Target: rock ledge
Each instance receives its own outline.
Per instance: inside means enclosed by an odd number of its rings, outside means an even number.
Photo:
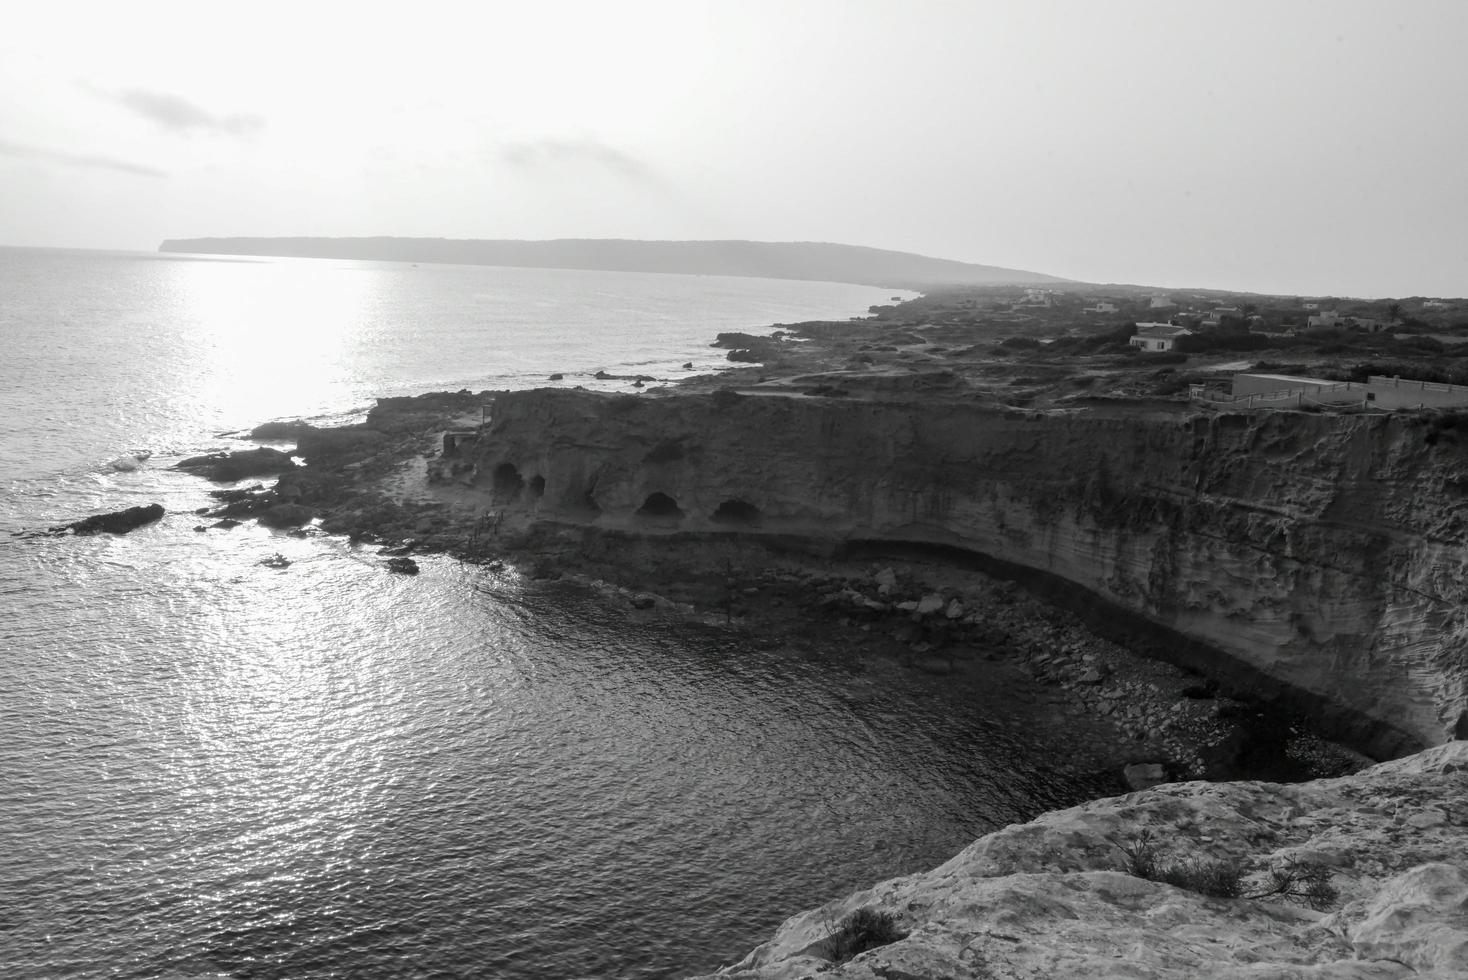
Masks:
[[[1255,782],[1172,784],[1059,811],[985,836],[933,871],[887,881],[790,918],[773,939],[714,976],[743,980],[949,978],[1085,977],[1090,978],[1375,978],[1468,976],[1468,742],[1456,741],[1342,778],[1290,785]],[[1115,842],[1133,839],[1146,829],[1175,856],[1241,862],[1256,884],[1286,861],[1305,861],[1329,867],[1340,900],[1326,913],[1278,901],[1211,898],[1120,872]],[[821,957],[822,941],[845,915],[864,906],[892,912],[909,936],[838,966]]]

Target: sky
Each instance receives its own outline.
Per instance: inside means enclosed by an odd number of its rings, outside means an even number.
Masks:
[[[1463,0],[671,0],[415,2],[47,2],[8,3],[0,38],[0,245],[154,250],[163,238],[259,235],[698,239],[843,242],[1035,271],[1081,280],[1339,296],[1468,296],[1468,3]]]

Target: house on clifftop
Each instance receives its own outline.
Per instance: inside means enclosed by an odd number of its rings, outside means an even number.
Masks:
[[[1193,331],[1186,327],[1165,323],[1148,322],[1137,324],[1137,333],[1129,339],[1129,344],[1147,352],[1164,352],[1173,350],[1178,336],[1192,335]]]

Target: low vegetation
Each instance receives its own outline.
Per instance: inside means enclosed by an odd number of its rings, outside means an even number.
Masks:
[[[1160,845],[1150,831],[1145,831],[1127,842],[1112,842],[1122,856],[1122,871],[1137,877],[1186,889],[1206,896],[1229,899],[1242,898],[1254,900],[1281,898],[1301,904],[1318,911],[1326,910],[1338,899],[1338,893],[1330,881],[1331,873],[1327,867],[1307,862],[1291,861],[1269,869],[1267,884],[1255,891],[1245,891],[1245,880],[1251,869],[1242,860],[1214,860],[1199,858],[1176,860],[1163,859]]]
[[[829,959],[836,963],[843,963],[866,951],[890,944],[906,937],[907,933],[899,928],[892,913],[863,906],[846,916],[824,941],[826,953]]]

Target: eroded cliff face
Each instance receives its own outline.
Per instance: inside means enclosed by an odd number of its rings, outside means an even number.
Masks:
[[[643,533],[735,533],[798,536],[838,542],[909,542],[962,549],[1056,577],[1179,635],[1179,654],[1218,674],[1271,679],[1293,692],[1338,734],[1382,758],[1468,734],[1468,629],[1463,616],[1468,543],[1462,504],[1468,497],[1468,451],[1456,445],[1456,430],[1402,417],[1274,413],[1217,415],[1172,406],[1097,408],[1058,412],[1002,411],[953,400],[883,402],[776,395],[617,396],[560,389],[502,394],[475,452],[476,483],[508,520],[548,521]]]

